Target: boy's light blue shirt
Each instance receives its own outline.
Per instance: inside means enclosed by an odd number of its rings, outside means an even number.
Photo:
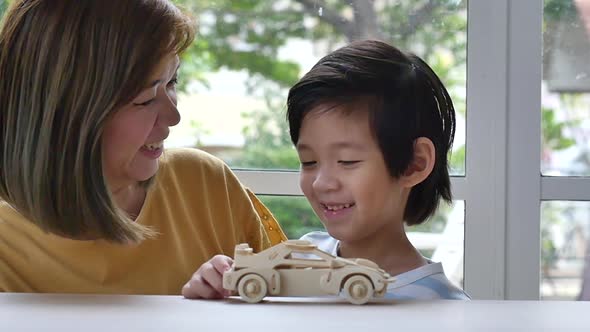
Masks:
[[[464,291],[452,284],[445,275],[441,263],[435,263],[429,260],[428,264],[396,276],[396,281],[388,285],[387,293],[385,295],[385,299],[416,300],[448,299],[463,300],[470,300],[470,298]],[[337,257],[338,240],[333,238],[326,232],[311,232],[301,237],[301,240],[306,240],[315,244],[320,249]]]

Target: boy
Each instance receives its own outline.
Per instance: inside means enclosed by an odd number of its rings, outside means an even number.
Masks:
[[[447,154],[452,145],[455,127],[455,112],[449,95],[442,83],[428,65],[415,55],[406,54],[385,43],[367,40],[352,43],[325,56],[290,90],[287,103],[287,114],[292,142],[296,146],[301,163],[300,187],[328,232],[311,232],[302,238],[316,244],[318,248],[332,254],[347,258],[359,257],[372,260],[396,278],[396,282],[389,285],[386,297],[400,299],[470,299],[463,291],[451,284],[444,274],[441,264],[432,262],[422,256],[406,237],[403,224],[418,225],[435,213],[440,199],[451,202],[450,181],[447,166]]]
[[[345,258],[369,258],[397,279],[389,285],[386,297],[397,299],[470,299],[463,291],[451,284],[444,274],[441,264],[432,262],[422,256],[406,237],[403,224],[414,225],[422,223],[436,211],[440,199],[451,202],[450,181],[447,166],[447,154],[452,145],[455,127],[455,111],[447,91],[434,72],[417,56],[406,54],[385,43],[367,40],[354,42],[325,56],[290,90],[287,102],[287,114],[292,142],[296,146],[301,163],[300,184],[302,190],[328,232],[307,233],[302,239],[310,241],[326,252]],[[216,256],[200,268],[183,290],[185,296],[193,298],[217,298],[229,295],[221,286],[221,276],[231,265],[231,257]]]

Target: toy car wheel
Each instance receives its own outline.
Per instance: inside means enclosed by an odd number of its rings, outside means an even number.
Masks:
[[[354,304],[363,304],[367,302],[372,298],[374,291],[373,286],[371,282],[367,277],[359,275],[355,275],[347,279],[343,287],[344,295],[348,301]]]
[[[247,302],[252,303],[256,303],[261,301],[267,294],[267,285],[264,279],[260,276],[256,274],[248,274],[243,276],[240,280],[238,284],[238,292],[242,299]]]

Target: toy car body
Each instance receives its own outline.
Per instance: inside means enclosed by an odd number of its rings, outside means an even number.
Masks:
[[[318,249],[315,245],[307,241],[299,240],[289,240],[255,254],[248,244],[238,244],[235,248],[234,263],[231,269],[223,274],[223,287],[228,290],[237,291],[243,300],[252,303],[260,302],[265,296],[314,296],[330,294],[335,295],[343,294],[352,304],[363,304],[369,301],[373,296],[380,297],[385,294],[388,283],[394,280],[388,273],[378,267],[374,262],[364,259],[347,259],[336,257]]]

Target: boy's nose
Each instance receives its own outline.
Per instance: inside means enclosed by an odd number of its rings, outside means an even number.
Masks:
[[[340,184],[337,178],[329,172],[318,172],[314,180],[312,185],[315,191],[333,191],[339,189]]]

